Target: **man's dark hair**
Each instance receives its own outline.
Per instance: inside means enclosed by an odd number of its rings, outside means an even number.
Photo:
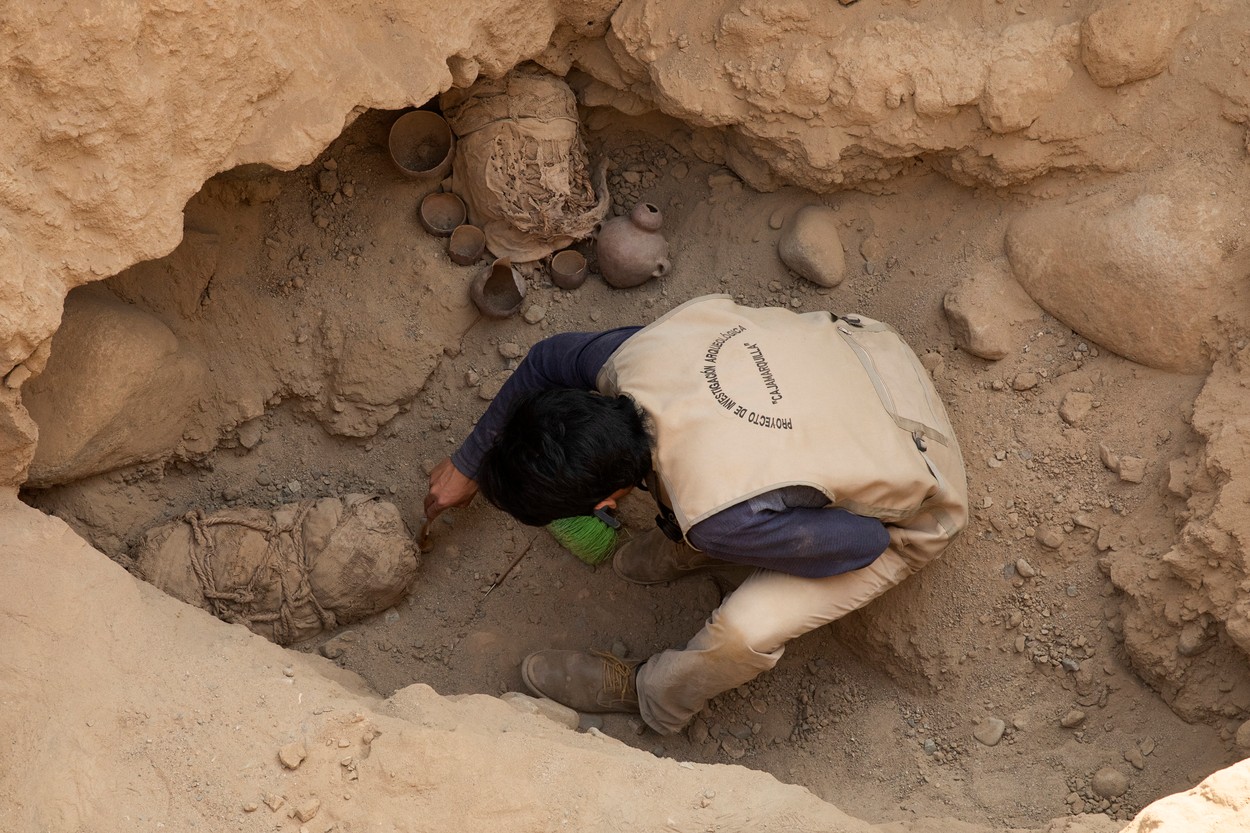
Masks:
[[[554,389],[526,395],[515,404],[499,434],[483,459],[478,476],[479,489],[488,501],[527,525],[541,526],[561,518],[590,515],[599,502],[621,488],[640,484],[651,470],[651,442],[640,410],[629,396],[612,397],[578,389]]]

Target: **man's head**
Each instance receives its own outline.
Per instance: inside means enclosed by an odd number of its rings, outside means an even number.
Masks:
[[[517,402],[491,448],[484,457],[478,476],[479,488],[488,501],[528,525],[541,526],[557,519],[591,514],[598,504],[619,490],[640,483],[651,470],[651,442],[640,411],[629,396],[610,397],[575,389],[555,389],[525,396]]]

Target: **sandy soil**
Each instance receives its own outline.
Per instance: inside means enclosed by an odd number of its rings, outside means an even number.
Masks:
[[[265,402],[258,439],[235,436],[193,460],[140,466],[22,495],[27,502],[63,518],[93,544],[123,563],[144,530],[198,506],[265,505],[302,497],[363,491],[392,496],[416,530],[428,469],[457,446],[524,350],[549,333],[643,323],[697,294],[724,291],[749,304],[861,312],[893,323],[925,359],[948,405],[967,459],[974,518],[962,538],[934,565],[860,614],[794,642],[774,672],[716,700],[683,737],[661,738],[627,716],[585,722],[655,755],[701,762],[736,762],[806,786],[852,815],[878,822],[946,815],[1003,826],[1036,826],[1074,811],[1104,812],[1118,820],[1238,759],[1229,725],[1185,724],[1129,669],[1118,634],[1121,608],[1101,561],[1107,551],[1167,552],[1177,535],[1180,500],[1167,490],[1169,461],[1193,452],[1199,442],[1187,420],[1203,378],[1151,370],[1099,349],[1047,315],[1014,330],[1015,349],[1000,362],[985,362],[958,349],[942,311],[942,298],[961,278],[998,261],[1013,195],[970,192],[934,174],[898,178],[864,192],[819,196],[795,189],[758,194],[726,169],[699,161],[671,121],[597,115],[588,141],[593,155],[609,157],[618,212],[642,198],[662,208],[675,263],[671,275],[628,292],[609,289],[596,275],[575,292],[553,288],[541,267],[529,268],[530,289],[524,314],[500,323],[474,318],[465,294],[475,267],[456,267],[416,223],[415,206],[427,188],[399,177],[386,156],[385,135],[394,113],[374,111],[359,119],[313,163],[289,174],[250,168],[219,176],[193,199],[186,216],[213,223],[220,238],[215,269],[190,315],[168,315],[161,301],[178,288],[143,283],[133,270],[105,283],[224,365],[236,358],[224,337],[255,330],[295,350],[330,317],[346,323],[349,342],[380,326],[444,344],[441,357],[417,376],[419,392],[374,434],[336,418],[323,400],[288,385]],[[408,600],[385,614],[296,647],[325,653],[385,694],[419,681],[444,694],[520,691],[518,663],[527,652],[547,647],[598,647],[641,657],[690,637],[727,588],[710,577],[643,589],[575,561],[540,530],[526,529],[479,502],[434,524],[434,545]],[[849,277],[835,289],[820,289],[788,273],[776,257],[777,223],[800,205],[820,202],[842,219]],[[1141,483],[1122,481],[1100,458],[1100,445],[1147,462]],[[1128,776],[1129,790],[1119,799],[1103,800],[1089,786],[1093,773],[1108,765]],[[1064,395],[1088,392],[1093,408],[1072,426],[1058,414]],[[630,499],[624,511],[630,533],[646,530],[651,511],[642,499]],[[1006,722],[1002,740],[988,747],[972,734],[986,717]],[[496,590],[486,593],[502,569],[526,547],[527,555]],[[265,360],[254,355],[226,372],[244,375]],[[338,184],[327,193],[320,175],[332,160]],[[1075,709],[1084,717],[1069,729],[1060,724]],[[352,316],[362,303],[381,316]],[[377,375],[403,373],[380,361]],[[260,188],[265,199],[238,199]]]

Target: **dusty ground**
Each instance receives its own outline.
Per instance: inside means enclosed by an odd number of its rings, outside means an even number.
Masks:
[[[575,292],[560,291],[535,267],[525,314],[502,323],[474,319],[465,290],[474,270],[449,264],[440,241],[421,232],[414,213],[423,188],[396,176],[383,143],[393,113],[371,112],[360,119],[315,162],[287,175],[253,168],[217,177],[192,202],[187,217],[214,218],[223,235],[215,273],[193,316],[167,322],[176,333],[223,357],[230,351],[213,334],[240,332],[240,310],[256,317],[246,325],[295,345],[330,317],[349,322],[347,339],[366,339],[372,326],[453,333],[418,395],[372,437],[328,433],[325,412],[291,389],[265,403],[259,442],[228,442],[191,462],[137,467],[23,495],[29,503],[62,517],[99,548],[123,562],[143,530],[195,507],[265,504],[361,490],[391,495],[416,529],[427,470],[458,445],[519,355],[548,333],[643,323],[697,294],[726,291],[746,303],[861,312],[893,323],[926,359],[952,414],[968,464],[974,518],[964,536],[936,564],[859,616],[794,642],[775,672],[716,700],[685,736],[661,739],[627,717],[607,716],[601,730],[654,754],[685,760],[741,763],[806,786],[852,815],[878,822],[944,814],[1004,826],[1035,826],[1073,811],[1098,811],[1119,819],[1237,759],[1228,727],[1184,724],[1130,671],[1122,651],[1118,603],[1098,560],[1109,548],[1158,555],[1172,546],[1181,503],[1167,491],[1169,461],[1192,451],[1197,441],[1186,421],[1203,378],[1148,370],[1086,342],[1049,316],[1018,332],[1016,350],[994,364],[957,350],[942,310],[942,298],[962,277],[1000,258],[1005,225],[1016,203],[1011,193],[971,192],[931,173],[898,178],[872,190],[821,197],[794,189],[760,195],[728,171],[690,156],[687,136],[667,121],[598,116],[589,139],[592,154],[610,157],[619,211],[644,198],[662,208],[675,263],[670,276],[629,291],[611,290],[595,276]],[[385,694],[419,680],[446,694],[519,690],[518,662],[527,652],[546,647],[612,647],[638,657],[691,637],[725,589],[710,578],[642,589],[575,561],[542,531],[521,527],[480,502],[435,524],[434,547],[407,602],[374,619],[296,648],[327,653]],[[808,202],[825,202],[841,216],[849,275],[839,287],[824,291],[786,272],[775,256],[776,220]],[[1090,792],[1090,775],[1108,764],[1129,776],[1129,792],[1112,804]],[[1124,482],[1100,460],[1099,444],[1146,460],[1142,482]],[[169,287],[148,287],[125,273],[107,283],[141,307],[156,308]],[[1094,408],[1074,426],[1060,418],[1060,402],[1073,389],[1091,394]],[[1004,720],[1007,733],[992,747],[973,739],[973,728],[987,716]],[[423,321],[412,298],[419,288],[427,317],[432,293],[449,309],[443,322]],[[650,508],[636,498],[624,508],[631,531],[645,530]],[[502,585],[486,596],[493,578],[526,546],[530,551]],[[319,175],[333,159],[339,187],[326,194]],[[267,198],[251,202],[236,197],[260,181]],[[1085,716],[1073,729],[1059,724],[1075,708]],[[384,315],[352,316],[362,306]]]

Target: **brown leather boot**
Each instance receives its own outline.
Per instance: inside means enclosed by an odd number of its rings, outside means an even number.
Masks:
[[[713,569],[738,566],[725,561],[709,557],[685,544],[672,541],[659,528],[655,528],[623,544],[612,557],[613,569],[623,580],[642,585],[650,585],[674,580]]]
[[[642,662],[638,660],[623,660],[607,652],[595,651],[547,650],[529,654],[522,663],[521,670],[523,681],[535,695],[553,700],[582,713],[601,713],[610,712],[639,713],[639,703],[636,682],[636,669]]]

